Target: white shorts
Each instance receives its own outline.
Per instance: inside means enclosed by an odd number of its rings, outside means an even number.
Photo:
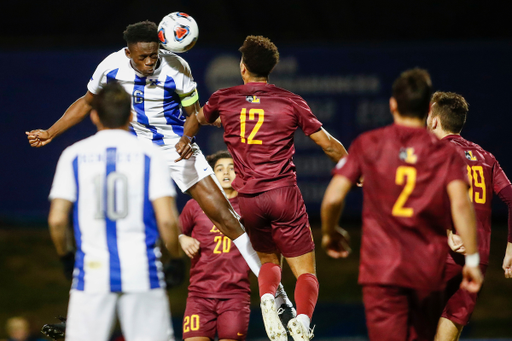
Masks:
[[[108,341],[114,326],[116,312],[119,319],[123,335],[126,341],[175,341],[171,320],[168,298],[165,290],[160,288],[145,292],[131,293],[90,293],[71,289],[67,317],[65,337],[65,341]]]
[[[196,143],[191,144],[195,150],[194,154],[188,159],[181,160],[177,162],[174,161],[180,157],[175,148],[175,144],[172,143],[161,146],[162,149],[166,157],[171,173],[171,177],[179,188],[184,193],[195,184],[207,176],[215,174]]]

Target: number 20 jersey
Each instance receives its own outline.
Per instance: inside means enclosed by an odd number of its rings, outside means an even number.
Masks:
[[[363,226],[359,282],[363,284],[391,285],[426,290],[441,290],[444,267],[448,251],[446,231],[452,227],[450,203],[446,188],[451,181],[460,180],[467,182],[466,167],[463,160],[451,143],[439,140],[425,129],[408,127],[394,124],[362,134],[351,145],[348,156],[340,161],[334,170],[333,174],[345,176],[354,183],[363,175]]]
[[[317,132],[322,126],[307,104],[301,97],[286,90],[267,83],[259,83],[255,82],[216,91],[202,109],[207,122],[214,122],[220,115],[224,129],[224,140],[234,160],[236,176],[232,186],[241,194],[255,194],[282,187],[296,185],[296,175],[293,157],[295,151],[293,140],[295,131],[300,127],[307,136]]]
[[[466,167],[470,184],[470,197],[474,205],[477,221],[478,245],[481,264],[488,264],[490,248],[491,226],[491,219],[492,211],[491,204],[493,193],[497,194],[504,188],[510,185],[510,182],[499,163],[493,155],[482,148],[478,145],[465,139],[459,135],[449,135],[443,138],[454,144],[466,163]]]
[[[182,58],[172,53],[161,50],[159,54],[160,62],[153,75],[144,77],[131,66],[130,60],[125,54],[125,48],[111,54],[99,64],[88,84],[88,90],[96,95],[106,83],[116,81],[120,83],[132,98],[133,121],[131,123],[132,129],[138,137],[149,139],[158,145],[174,145],[183,134],[183,128],[186,117],[181,108],[182,104],[186,106],[191,104],[197,100],[197,95],[188,100],[192,103],[181,103],[180,96],[192,93],[196,88],[188,63]]]
[[[152,201],[164,196],[175,196],[176,192],[170,178],[169,171],[161,151],[153,144],[141,141],[126,130],[104,130],[65,149],[59,160],[49,199],[64,199],[74,203],[73,219],[75,240],[77,248],[72,288],[90,293],[121,292],[140,292],[165,287],[160,260],[160,251],[156,243],[159,237]]]

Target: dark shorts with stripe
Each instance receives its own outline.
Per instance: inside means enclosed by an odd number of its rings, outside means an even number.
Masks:
[[[253,195],[239,194],[239,205],[243,223],[246,228],[254,249],[259,252],[266,253],[280,253],[287,257],[297,257],[313,251],[315,247],[307,213],[303,198],[297,186],[290,186],[273,189],[262,193]]]
[[[221,299],[197,297],[188,297],[183,324],[183,339],[195,337],[207,337],[214,340],[216,335],[221,339],[230,339],[242,341],[246,339],[250,315],[250,301],[249,297],[240,297],[225,299]]]
[[[437,324],[443,308],[443,291],[435,291],[423,290],[394,286],[372,285],[363,285],[363,299],[368,330],[369,340],[388,341],[421,340],[433,340],[436,332]]]
[[[466,290],[460,288],[460,284],[462,280],[462,270],[463,266],[461,264],[457,264],[450,262],[446,263],[444,280],[446,284],[445,293],[445,300],[446,304],[441,316],[453,322],[464,326],[468,324],[475,307],[478,293],[471,293]],[[480,268],[483,275],[485,275],[487,265],[480,264]]]

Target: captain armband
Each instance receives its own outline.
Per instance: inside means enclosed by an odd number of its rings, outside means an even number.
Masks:
[[[196,89],[195,89],[191,92],[186,94],[182,94],[178,95],[180,96],[181,103],[183,107],[186,107],[191,105],[198,101],[199,98],[198,93]]]

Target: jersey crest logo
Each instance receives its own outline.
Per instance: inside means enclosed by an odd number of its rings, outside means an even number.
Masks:
[[[477,161],[476,155],[475,157],[472,153],[472,151],[465,151],[465,155],[468,160],[473,161]]]
[[[260,98],[256,96],[246,96],[246,100],[250,103],[257,104],[255,103],[260,103]]]
[[[407,163],[414,164],[417,162],[417,155],[414,154],[414,148],[410,147],[408,148],[401,148],[399,154],[399,159]]]

